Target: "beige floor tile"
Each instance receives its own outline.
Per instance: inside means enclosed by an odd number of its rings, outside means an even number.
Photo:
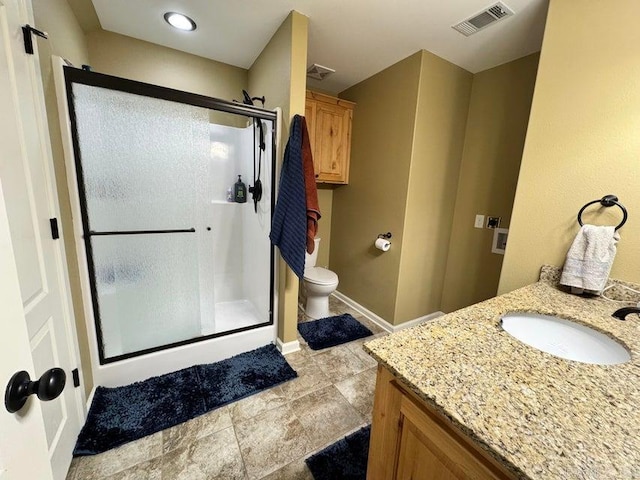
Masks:
[[[363,341],[362,343],[349,343],[345,345],[351,352],[355,354],[362,363],[368,368],[372,368],[377,366],[378,362],[366,352],[364,350],[362,346]]]
[[[226,428],[232,426],[231,418],[228,405],[202,415],[188,421],[165,430],[162,432],[163,440],[163,453],[167,453],[178,448],[186,446],[194,441]]]
[[[244,480],[246,476],[240,452],[232,426],[205,437],[197,440],[187,446],[176,449],[165,455],[162,459],[162,479],[179,480]]]
[[[162,457],[158,457],[158,458],[145,462],[105,478],[104,480],[161,480],[161,473]]]
[[[283,467],[291,462],[304,456],[310,449],[309,442],[303,426],[295,415],[289,405],[284,405],[275,409],[270,410],[248,420],[240,422],[235,425],[236,434],[249,479],[259,479]]]
[[[335,383],[365,370],[371,366],[359,355],[353,352],[348,346],[340,345],[323,351],[313,356],[313,360],[319,368],[329,379],[331,383]],[[367,355],[363,351],[362,355]]]
[[[335,386],[331,385],[293,401],[291,405],[292,410],[305,428],[311,441],[311,448],[316,449],[326,444],[331,443],[364,422],[364,418],[340,393]]]
[[[314,363],[297,370],[299,377],[281,385],[283,397],[290,401],[330,385],[332,383],[328,376]]]
[[[312,360],[308,350],[301,350],[285,355],[285,359],[294,370],[296,370],[309,364]]]
[[[348,313],[355,317],[356,316],[361,314],[349,306],[345,303],[333,296],[329,296],[329,310],[332,315],[340,315],[346,313]]]
[[[77,459],[76,480],[98,480],[120,472],[139,464],[162,455],[162,431],[97,455],[87,456]]]
[[[233,403],[229,405],[231,417],[234,424],[254,417],[266,411],[276,408],[285,404],[287,400],[282,391],[281,386],[277,386]]]
[[[366,421],[370,422],[372,417],[373,403],[377,369],[371,368],[335,384],[335,386],[353,407],[364,417]]]
[[[66,480],[76,480],[77,476],[76,477],[78,466],[78,464],[80,460],[79,458],[73,458],[66,477]]]
[[[303,459],[305,458],[301,458],[270,474],[260,479],[261,480],[314,480],[314,478]]]

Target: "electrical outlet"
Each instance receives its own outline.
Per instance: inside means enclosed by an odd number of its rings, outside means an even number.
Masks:
[[[475,220],[474,227],[477,228],[482,229],[484,226],[484,222],[485,216],[483,215],[477,214],[475,218]]]

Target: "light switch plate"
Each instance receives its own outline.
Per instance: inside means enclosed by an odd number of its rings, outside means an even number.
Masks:
[[[484,222],[485,216],[483,215],[477,214],[475,218],[475,220],[474,227],[477,228],[482,229],[484,226]]]

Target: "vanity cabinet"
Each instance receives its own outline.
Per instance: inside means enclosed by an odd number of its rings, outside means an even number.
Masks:
[[[306,96],[305,113],[312,151],[317,183],[348,184],[352,121],[355,104],[351,102],[315,92],[307,91]]]
[[[405,388],[386,368],[379,366],[376,385],[367,478],[369,480],[427,480],[482,479],[501,480],[516,478],[479,446],[459,431],[444,417],[416,397],[414,393]]]

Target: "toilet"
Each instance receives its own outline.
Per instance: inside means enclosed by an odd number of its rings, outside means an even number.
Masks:
[[[336,290],[339,282],[337,274],[325,268],[315,266],[319,248],[320,238],[314,238],[315,246],[312,254],[307,253],[305,259],[304,282],[304,287],[306,295],[306,301],[305,312],[307,316],[316,319],[323,318],[329,316],[329,295]]]

